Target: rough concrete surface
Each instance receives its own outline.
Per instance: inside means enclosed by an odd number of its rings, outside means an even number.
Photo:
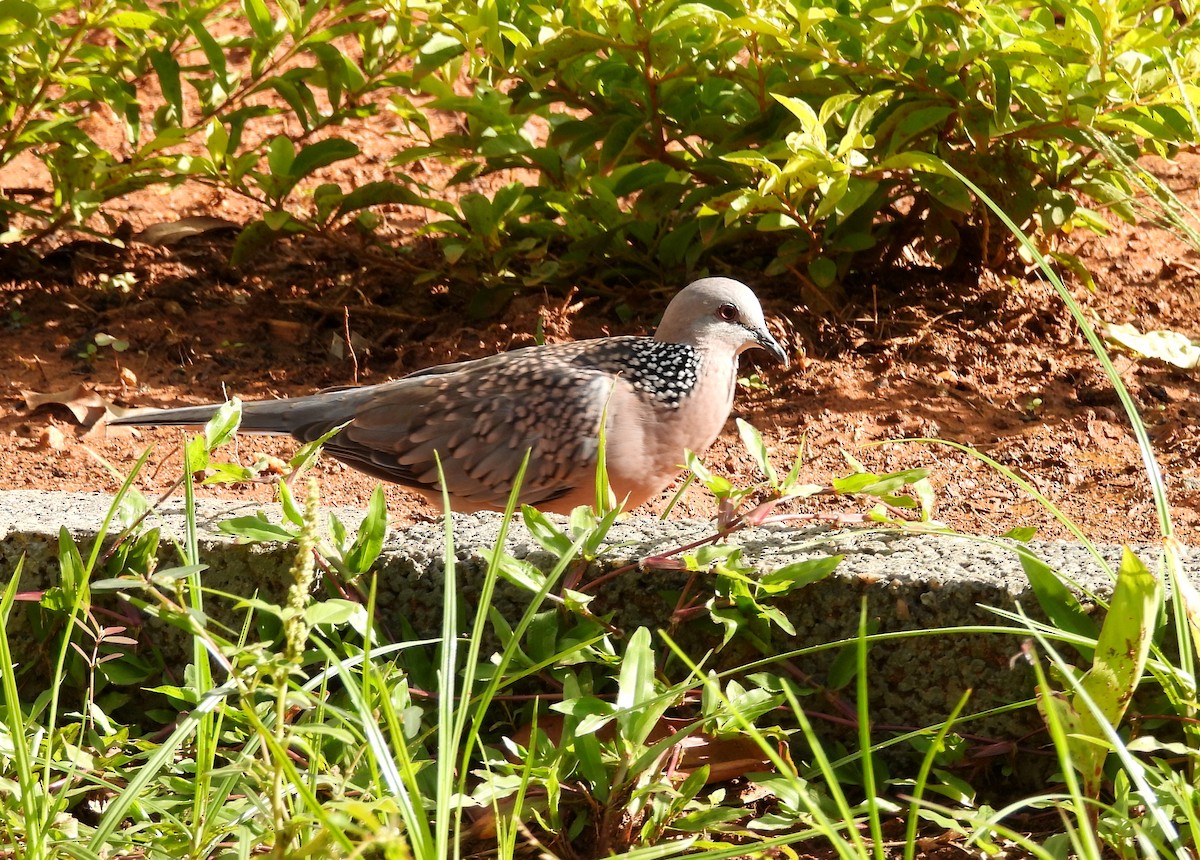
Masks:
[[[1012,610],[1017,603],[1033,617],[1041,617],[1017,558],[1010,549],[964,538],[904,535],[894,531],[762,528],[737,534],[734,539],[757,569],[764,573],[794,561],[837,554],[846,556],[832,576],[776,602],[798,631],[794,638],[775,630],[770,646],[778,653],[816,647],[855,636],[863,596],[879,633],[895,633],[971,625],[1006,626],[987,606]],[[1025,637],[1011,632],[923,634],[879,643],[871,648],[871,712],[879,726],[919,727],[943,720],[966,688],[974,689],[967,714],[1026,700],[1032,695],[1032,669],[1017,657]],[[57,535],[62,524],[85,546],[94,538],[112,500],[104,495],[0,491],[0,583],[7,583],[19,558],[25,557],[21,591],[33,591],[57,582]],[[442,621],[443,525],[436,521],[391,533],[379,562],[379,618],[385,630],[398,637],[409,627],[417,637],[437,636]],[[604,585],[593,609],[621,629],[666,629],[696,660],[721,643],[722,630],[702,613],[683,624],[670,624],[677,594],[687,576],[677,572],[650,571],[625,573]],[[285,592],[294,549],[280,546],[241,546],[215,530],[219,521],[256,510],[247,504],[204,502],[200,506],[205,584],[215,589],[278,601]],[[618,524],[608,536],[611,547],[582,581],[651,553],[662,552],[711,533],[708,524],[635,519]],[[456,516],[454,527],[459,594],[472,612],[486,566],[481,551],[495,544],[499,515]],[[1108,594],[1108,579],[1082,547],[1058,542],[1032,544],[1041,558],[1087,591]],[[962,732],[1012,739],[1038,730],[1039,721],[1032,707],[959,727]],[[509,537],[507,552],[545,568],[553,562],[516,522]],[[790,664],[817,683],[824,682],[836,649],[795,655]],[[150,639],[172,666],[187,660],[191,650],[178,634],[159,628]],[[507,584],[497,591],[494,607],[514,623],[528,604],[528,595]],[[747,642],[736,640],[707,664],[730,669],[762,656]],[[168,534],[183,535],[182,503],[172,499],[151,520]],[[852,685],[837,699],[814,700],[815,710],[833,714],[854,702]],[[8,624],[13,649],[21,660],[26,625],[19,612]],[[351,529],[357,526],[362,512],[341,510],[340,517]],[[1120,547],[1104,546],[1102,553],[1115,567]],[[1188,574],[1200,584],[1200,564],[1191,561]],[[1142,559],[1153,568],[1158,556],[1147,550]]]

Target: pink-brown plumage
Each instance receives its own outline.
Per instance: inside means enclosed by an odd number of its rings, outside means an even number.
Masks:
[[[708,278],[690,284],[672,299],[653,338],[619,337],[530,347],[471,361],[431,368],[379,385],[330,391],[304,397],[244,403],[242,429],[249,432],[285,433],[307,442],[343,423],[351,422],[324,445],[326,453],[360,470],[419,491],[440,503],[434,452],[440,457],[446,486],[455,510],[503,509],[526,450],[530,457],[520,501],[555,513],[593,502],[600,421],[606,415],[606,460],[612,489],[633,508],[657,495],[677,477],[686,449],[702,454],[720,434],[732,407],[739,355],[750,348],[765,348],[786,364],[785,352],[767,330],[758,300],[744,284],[725,278]],[[205,423],[217,405],[146,411],[114,420],[113,424],[156,425]]]

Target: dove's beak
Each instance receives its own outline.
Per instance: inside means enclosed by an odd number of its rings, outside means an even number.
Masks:
[[[786,352],[778,341],[768,332],[764,330],[755,331],[755,342],[778,359],[785,369],[790,368],[790,362]]]

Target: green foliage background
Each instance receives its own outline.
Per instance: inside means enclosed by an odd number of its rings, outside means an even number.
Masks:
[[[25,152],[44,163],[53,185],[48,194],[0,195],[0,229],[7,244],[36,245],[73,226],[111,233],[96,217],[107,202],[152,184],[205,183],[256,200],[263,214],[240,236],[234,262],[279,236],[338,227],[353,219],[370,228],[369,207],[405,205],[427,210],[446,265],[431,277],[527,284],[575,278],[602,263],[611,278],[678,274],[725,262],[829,285],[853,268],[891,263],[914,244],[939,264],[1003,266],[1016,248],[950,168],[967,176],[1052,251],[1059,236],[1077,227],[1103,231],[1107,214],[1132,219],[1130,166],[1111,161],[1195,145],[1200,127],[1194,108],[1200,62],[1194,4],[1124,0],[970,2],[846,0],[803,3],[780,0],[502,2],[363,0],[356,2],[189,2],[0,0],[0,168]],[[393,179],[353,188],[342,170],[315,172],[362,157],[358,147],[338,134],[346,124],[378,111],[396,112],[413,134],[397,140]],[[87,134],[78,120],[100,105],[122,120],[130,155],[118,159]],[[442,161],[454,175],[449,187],[427,187],[405,172],[417,159]],[[464,182],[507,170],[495,193],[462,192]],[[288,133],[267,132],[266,121],[288,113]],[[432,122],[436,111],[454,115],[455,123]]]

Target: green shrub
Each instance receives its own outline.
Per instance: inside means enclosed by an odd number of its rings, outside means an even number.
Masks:
[[[14,215],[22,215],[21,230],[12,229],[1,241],[33,244],[67,227],[87,227],[106,203],[147,186],[200,182],[252,199],[260,205],[264,216],[243,234],[243,249],[268,235],[318,229],[372,204],[416,199],[406,187],[391,184],[346,190],[335,184],[320,185],[303,208],[296,203],[296,187],[320,168],[358,156],[359,147],[330,131],[378,109],[375,102],[409,80],[396,70],[407,48],[400,27],[386,23],[387,7],[379,3],[285,2],[206,0],[149,4],[140,0],[103,0],[82,5],[61,0],[0,0],[0,170],[22,154],[36,158],[47,169],[51,185],[46,194],[0,196],[0,231],[14,227]],[[99,134],[80,124],[91,115],[94,128],[114,121],[124,136],[121,152],[108,151]],[[285,133],[268,133],[262,120],[286,113]]]
[[[1074,227],[1104,230],[1100,208],[1131,219],[1126,171],[1105,159],[1093,136],[1113,137],[1127,154],[1171,154],[1179,143],[1196,141],[1197,124],[1191,110],[1198,60],[1196,27],[1176,21],[1170,3],[897,3],[862,0],[800,4],[727,0],[617,4],[583,0],[549,8],[516,2],[496,4],[492,18],[464,14],[453,0],[439,8],[455,29],[436,38],[454,39],[479,83],[469,97],[455,94],[444,71],[417,80],[438,107],[466,114],[468,132],[410,151],[409,157],[456,154],[465,159],[459,178],[520,166],[537,172],[538,184],[498,194],[490,213],[509,237],[568,249],[558,257],[581,266],[598,253],[644,265],[690,269],[712,254],[744,261],[748,242],[763,234],[767,274],[796,271],[825,286],[855,265],[892,261],[915,239],[938,263],[1002,264],[1016,247],[1008,230],[992,228],[987,212],[945,165],[954,165],[1047,245]],[[461,239],[487,201],[471,200],[455,223],[444,223],[450,248],[478,250]],[[529,132],[535,117],[550,129],[544,139]]]
[[[603,259],[607,279],[682,273],[723,261],[829,285],[853,268],[891,263],[913,245],[939,265],[1002,266],[1017,248],[950,168],[970,178],[1050,250],[1072,229],[1105,230],[1105,212],[1132,219],[1130,168],[1109,156],[1169,155],[1200,137],[1194,110],[1200,45],[1190,3],[1100,2],[896,3],[865,0],[795,4],[783,0],[627,3],[580,0],[550,5],[502,0],[394,4],[378,0],[270,4],[101,2],[79,8],[56,0],[0,0],[0,168],[23,152],[39,158],[54,184],[45,199],[0,199],[0,221],[26,216],[7,241],[36,242],[67,226],[86,225],[106,202],[152,183],[203,182],[252,198],[264,214],[244,232],[234,260],[277,235],[332,228],[372,205],[404,203],[441,213],[424,231],[439,237],[447,268],[430,276],[481,283],[529,283],[578,277]],[[400,171],[417,159],[441,161],[454,172],[448,188],[434,192],[402,177],[354,189],[332,182],[313,188],[315,171],[360,155],[335,129],[384,108],[406,120],[415,140],[395,160]],[[129,153],[109,154],[76,121],[98,102],[123,121]],[[453,133],[438,133],[430,120],[436,110],[457,115]],[[493,192],[464,191],[463,184],[491,173]],[[283,133],[261,121],[283,113],[288,119]],[[152,116],[142,107],[148,96],[162,103]]]

